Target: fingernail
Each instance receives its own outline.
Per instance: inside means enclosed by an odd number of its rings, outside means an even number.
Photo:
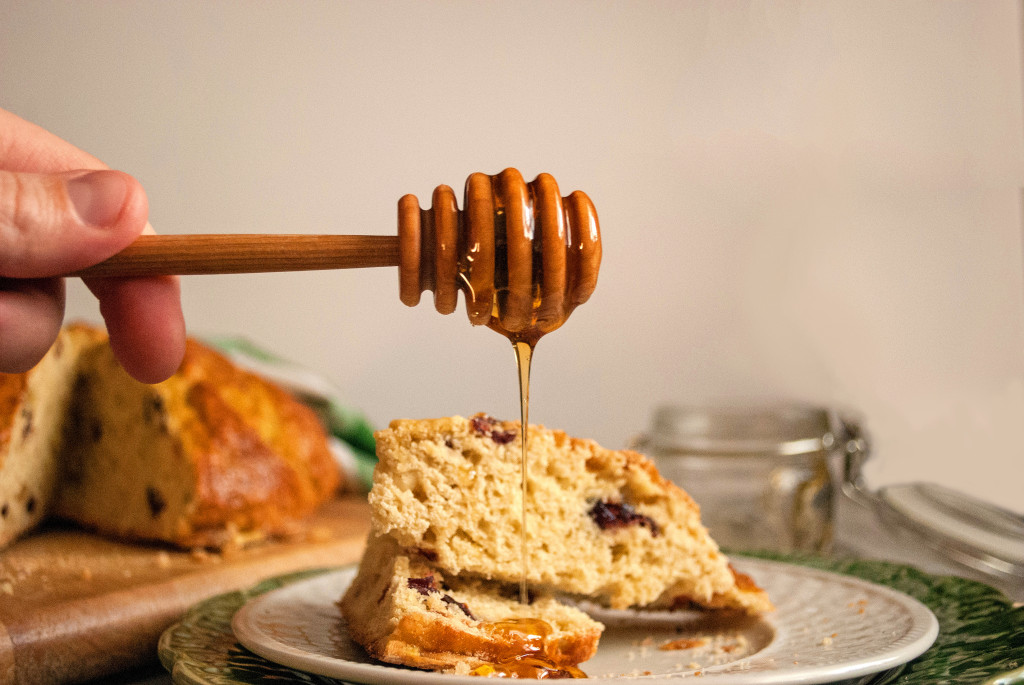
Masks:
[[[95,226],[107,226],[115,222],[122,210],[127,190],[126,182],[121,174],[111,171],[94,171],[72,179],[67,182],[67,192],[76,213],[83,223]]]

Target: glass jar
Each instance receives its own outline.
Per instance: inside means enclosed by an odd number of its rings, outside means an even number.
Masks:
[[[835,501],[846,471],[852,463],[857,469],[866,456],[866,445],[855,422],[831,410],[810,406],[787,404],[747,406],[662,406],[655,411],[649,432],[635,440],[635,447],[652,458],[661,473],[687,491],[700,504],[703,521],[719,544],[731,550],[753,550],[829,552],[833,541]]]

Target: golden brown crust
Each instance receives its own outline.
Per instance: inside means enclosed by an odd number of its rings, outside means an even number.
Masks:
[[[367,650],[374,658],[390,663],[396,663],[423,669],[450,670],[462,665],[471,669],[487,664],[500,663],[516,645],[496,637],[470,633],[442,623],[426,614],[410,614],[402,617],[392,634],[385,639],[369,646]],[[576,666],[592,658],[596,652],[601,630],[596,627],[588,631],[575,634],[571,639],[567,638],[545,642],[542,654],[556,667]]]
[[[760,614],[772,612],[775,608],[766,591],[756,584],[752,576],[736,571],[732,564],[728,564],[728,568],[734,580],[734,586],[727,592],[716,592],[709,598],[698,601],[686,593],[675,593],[670,590],[654,604],[652,608],[665,608],[671,610],[696,609],[709,609],[735,611],[750,614]]]
[[[2,448],[11,442],[13,425],[18,411],[24,401],[28,383],[28,373],[14,374],[0,373],[0,469],[4,464],[4,457],[7,451]]]
[[[279,388],[239,368],[217,352],[194,341],[189,341],[185,360],[179,375],[185,386],[174,390],[186,394],[186,405],[194,414],[195,420],[187,423],[184,428],[196,470],[197,507],[193,519],[194,532],[192,542],[202,529],[230,523],[240,529],[256,529],[274,532],[286,532],[296,519],[306,516],[337,489],[340,479],[321,425],[313,412]]]
[[[304,482],[311,489],[306,495],[315,499],[334,491],[339,485],[340,475],[330,454],[323,428],[315,413],[278,386],[238,367],[221,354],[193,340],[189,344],[181,374],[190,379],[195,379],[196,387],[204,385],[217,394],[226,408],[249,426],[268,447],[305,476]],[[216,425],[217,416],[210,416],[209,425]]]
[[[227,519],[244,528],[265,526],[276,527],[277,521],[288,513],[305,510],[315,498],[308,485],[300,481],[298,472],[262,441],[256,431],[238,416],[208,384],[193,386],[188,392],[188,403],[195,409],[198,421],[192,425],[197,434],[192,458],[196,466],[196,480],[197,508],[192,522],[196,528],[221,525]]]

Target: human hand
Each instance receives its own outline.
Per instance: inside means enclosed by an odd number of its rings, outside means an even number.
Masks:
[[[64,318],[65,282],[57,276],[95,264],[122,250],[140,234],[154,232],[147,222],[148,203],[141,185],[129,175],[108,169],[103,163],[39,127],[0,109],[0,372],[14,373],[28,370],[42,358],[56,338]],[[177,278],[164,277],[84,279],[86,284],[99,301],[115,355],[126,370],[141,382],[156,383],[174,374],[184,355],[185,329]]]

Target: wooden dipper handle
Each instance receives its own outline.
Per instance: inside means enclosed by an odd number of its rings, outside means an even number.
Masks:
[[[242,234],[200,235],[143,235],[125,249],[105,261],[67,275],[83,277],[107,277],[252,273],[390,266],[398,266],[398,239],[394,236],[356,235],[282,235]]]

